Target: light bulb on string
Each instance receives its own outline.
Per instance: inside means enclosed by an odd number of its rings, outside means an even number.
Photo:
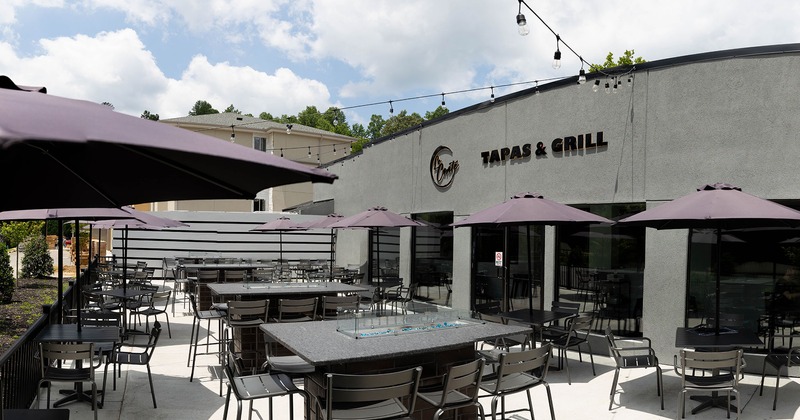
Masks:
[[[392,100],[389,100],[390,109],[389,110],[390,114],[393,114],[394,111],[392,103]]]
[[[444,107],[446,106],[445,97],[445,93],[442,93],[441,95],[442,97],[441,106]]]
[[[581,62],[581,68],[579,72],[578,80],[578,84],[582,85],[583,84],[587,82],[585,71],[583,67],[584,62],[581,56],[579,59]]]
[[[593,92],[597,92],[599,89],[600,85],[600,81],[598,78],[594,83],[592,87]]]
[[[283,148],[281,148],[280,151],[280,157],[284,158],[282,157],[284,157]]]
[[[312,154],[311,153],[310,146],[308,146],[308,152],[307,157],[310,158],[311,158]]]
[[[518,31],[519,35],[524,36],[528,35],[530,32],[526,19],[524,15],[521,11],[522,2],[523,1],[519,0],[519,6],[518,15],[516,16],[516,20],[518,27]]]
[[[490,102],[494,103],[495,101],[494,87],[492,85],[491,90]]]
[[[286,124],[287,129],[286,130],[286,134],[289,135],[291,134],[291,132],[293,125],[291,124]]]
[[[610,93],[610,84],[607,80],[605,84],[605,92],[606,94]]]
[[[233,143],[235,142],[235,136],[234,125],[231,125],[232,132],[230,138],[230,142]]]
[[[554,58],[552,63],[552,67],[555,69],[559,69],[561,66],[561,53],[559,48],[560,36],[556,34],[557,42],[557,48],[554,54]]]

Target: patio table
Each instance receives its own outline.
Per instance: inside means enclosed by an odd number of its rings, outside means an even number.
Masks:
[[[552,322],[567,318],[574,315],[573,313],[562,311],[552,311],[541,309],[520,309],[512,311],[498,313],[499,316],[513,320],[519,323],[530,325],[534,332],[534,336],[537,329],[538,329],[540,333],[544,326]]]
[[[473,320],[469,325],[458,327],[397,334],[389,334],[364,338],[355,338],[336,329],[341,326],[340,321],[320,321],[300,323],[269,323],[260,325],[260,329],[286,348],[316,367],[317,371],[305,377],[305,389],[313,396],[324,396],[324,373],[371,373],[390,370],[397,370],[419,366],[423,366],[423,381],[439,380],[450,365],[475,360],[474,343],[486,340],[492,340],[509,335],[530,333],[530,329],[523,326],[504,325]],[[435,409],[418,403],[413,418],[431,418]],[[375,317],[378,321],[394,317]]]
[[[79,329],[77,324],[48,324],[36,337],[36,342],[73,342],[77,343],[94,342],[92,343],[111,342],[116,343],[120,340],[119,329],[114,327],[84,327]],[[83,401],[91,403],[92,399],[91,394],[83,391],[83,383],[78,382],[73,390],[61,390],[67,396],[53,403],[53,407],[58,407],[74,401]],[[103,408],[98,400],[97,408]],[[102,391],[98,391],[98,399],[100,396]]]

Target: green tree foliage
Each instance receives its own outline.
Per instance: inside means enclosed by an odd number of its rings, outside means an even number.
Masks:
[[[216,114],[220,112],[212,107],[213,106],[208,102],[204,100],[198,100],[189,112],[189,116],[205,115],[210,114]]]
[[[144,110],[140,117],[143,119],[148,119],[154,121],[158,121],[160,117],[159,118],[159,114],[154,114],[147,110]]]
[[[361,124],[357,123],[354,123],[350,129],[351,131],[351,136],[360,139],[368,138],[368,132],[366,128]]]
[[[49,253],[45,237],[41,235],[35,235],[26,240],[25,253],[22,262],[22,270],[21,275],[26,278],[44,278],[54,273],[54,262]]]
[[[381,133],[384,126],[386,122],[381,115],[373,114],[367,127],[368,138],[371,140],[374,140],[381,137]]]
[[[275,121],[275,119],[272,115],[271,113],[266,112],[262,112],[259,114],[259,118],[265,120],[271,121]]]
[[[228,106],[223,112],[228,113],[233,113],[241,115],[243,113],[237,109],[232,104]]]
[[[27,238],[36,235],[41,235],[44,225],[44,221],[28,221],[26,222],[7,222],[0,224],[0,235],[5,238],[7,246],[11,248],[16,247]]]
[[[425,113],[425,120],[430,120],[435,119],[448,114],[449,113],[449,109],[447,107],[443,106],[439,106],[433,111],[429,111]]]
[[[626,50],[623,55],[618,58],[616,62],[614,60],[613,52],[609,52],[606,57],[606,61],[602,64],[591,64],[589,70],[591,72],[596,72],[604,69],[622,66],[631,66],[631,65],[644,63],[647,61],[641,57],[634,58],[635,50]]]
[[[389,118],[383,126],[381,130],[381,137],[386,136],[412,128],[421,124],[424,120],[422,116],[415,112],[410,115],[409,116],[406,110],[402,110],[396,115]]]
[[[14,288],[15,286],[13,272],[7,247],[4,243],[0,242],[0,302],[5,303],[10,302],[13,296]]]
[[[46,225],[45,234],[48,235],[58,235],[58,221],[51,219],[46,221],[45,220]],[[68,238],[73,236],[72,230],[74,225],[71,223],[63,223],[63,234],[64,238]],[[33,233],[25,236],[25,238],[32,235]]]

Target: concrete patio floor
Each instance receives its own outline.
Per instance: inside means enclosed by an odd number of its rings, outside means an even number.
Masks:
[[[178,302],[174,318],[170,316],[172,339],[168,336],[164,319],[160,319],[163,331],[151,365],[158,407],[154,410],[145,367],[125,366],[115,391],[111,388],[112,379],[109,371],[105,407],[99,411],[99,419],[143,420],[168,419],[172,420],[223,419],[225,398],[219,396],[219,381],[214,366],[217,362],[216,356],[198,356],[194,382],[188,382],[191,368],[187,366],[188,345],[193,315]],[[612,410],[608,410],[610,388],[614,373],[613,361],[605,356],[595,356],[597,376],[593,378],[586,354],[583,363],[578,362],[576,352],[569,355],[571,363],[572,385],[568,385],[566,372],[551,370],[547,378],[551,388],[556,417],[560,419],[590,418],[595,419],[646,419],[677,418],[678,399],[680,383],[671,365],[664,365],[665,409],[659,410],[659,400],[656,394],[656,377],[654,369],[622,371]],[[744,407],[740,417],[750,419],[787,419],[800,418],[800,380],[782,378],[777,411],[771,410],[775,378],[768,376],[763,396],[758,395],[759,375],[748,374],[740,386],[741,398],[735,402],[740,407]],[[537,386],[532,392],[535,413],[539,419],[549,419],[549,413],[545,389]],[[687,419],[725,419],[725,410],[713,408],[694,415],[689,411],[699,403],[687,399]],[[72,419],[93,419],[90,403],[70,403],[63,408],[70,408]],[[288,419],[288,398],[284,397],[274,399],[274,419]],[[255,401],[253,419],[269,419],[266,400]],[[506,399],[507,409],[523,408],[527,403],[523,392]],[[303,419],[301,396],[296,395],[295,418]],[[34,408],[45,406],[46,396],[43,390],[40,401],[34,402]],[[516,419],[530,419],[529,413],[518,413],[507,418]],[[228,418],[235,418],[236,402],[233,397]],[[481,399],[488,416],[491,398]],[[102,369],[98,373],[98,386],[102,387]],[[56,399],[58,386],[53,386],[52,397]],[[243,416],[247,415],[245,402]],[[136,337],[140,341],[146,337]]]

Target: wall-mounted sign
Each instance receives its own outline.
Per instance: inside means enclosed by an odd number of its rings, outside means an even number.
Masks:
[[[481,152],[481,158],[484,165],[516,160],[524,160],[530,158],[533,154],[537,157],[543,157],[547,156],[547,148],[543,142],[538,142],[534,149],[530,143]],[[555,156],[564,156],[564,152],[576,151],[587,149],[593,149],[608,146],[608,142],[604,141],[603,132],[601,131],[594,134],[590,133],[554,139],[551,143],[551,149]]]
[[[501,251],[497,251],[499,252],[495,252],[495,266],[500,267],[504,266],[503,265],[503,252]]]
[[[459,162],[453,158],[453,153],[447,146],[440,146],[435,149],[432,155],[430,162],[430,173],[432,181],[438,188],[448,188],[452,183],[455,175],[459,168]]]

